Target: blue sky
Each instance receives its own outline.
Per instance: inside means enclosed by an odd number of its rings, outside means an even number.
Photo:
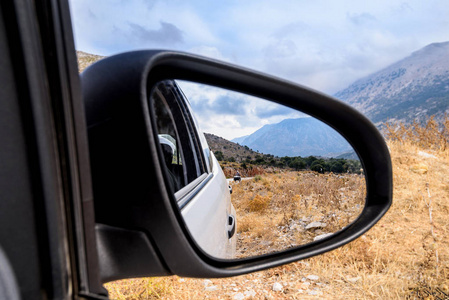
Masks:
[[[374,1],[304,1],[282,0],[275,1],[257,0],[206,1],[156,0],[120,0],[106,1],[71,0],[72,19],[77,50],[102,55],[110,55],[126,51],[141,49],[165,49],[185,51],[222,60],[274,75],[332,95],[355,81],[409,55],[414,51],[434,42],[449,41],[449,4],[447,0],[407,1],[380,0]]]

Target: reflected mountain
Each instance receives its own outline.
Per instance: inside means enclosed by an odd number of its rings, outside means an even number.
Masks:
[[[312,117],[306,118],[286,119],[276,124],[272,124],[266,125],[253,133],[247,136],[234,139],[232,141],[248,147],[256,151],[282,157],[285,156],[300,156],[305,157],[310,155],[328,157],[336,157],[341,156],[350,157],[353,152],[352,148],[346,140],[338,133],[327,125]]]

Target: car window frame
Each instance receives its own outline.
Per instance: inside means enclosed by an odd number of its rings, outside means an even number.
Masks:
[[[200,139],[197,125],[191,113],[191,109],[188,105],[187,99],[175,81],[171,80],[166,80],[157,84],[157,88],[161,83],[173,97],[168,98],[163,94],[172,114],[178,137],[176,138],[181,139],[180,129],[186,131],[189,140],[179,141],[180,149],[183,149],[186,141],[191,147],[191,151],[194,158],[197,172],[197,177],[177,191],[174,192],[175,198],[180,209],[186,206],[190,201],[204,186],[213,176],[211,169],[206,162],[203,149],[203,144]],[[153,88],[151,95],[156,92],[164,93]],[[189,167],[184,164],[186,159],[183,154],[183,167]]]
[[[50,1],[11,0],[0,3],[0,16],[5,25],[8,43],[4,43],[12,57],[15,88],[20,95],[18,103],[23,113],[19,116],[26,129],[25,133],[27,157],[31,164],[28,170],[24,169],[33,185],[33,193],[27,200],[31,201],[30,211],[36,215],[37,225],[28,233],[37,238],[38,255],[28,256],[42,267],[34,273],[31,264],[13,265],[14,272],[27,279],[27,283],[19,282],[20,293],[23,299],[46,297],[57,299],[88,297],[92,299],[105,299],[107,292],[103,287],[100,280],[93,208],[93,202],[85,117],[68,0]],[[13,197],[18,206],[26,206],[25,202]],[[37,291],[32,287],[36,284],[40,287]],[[26,215],[24,219],[32,220],[31,216]],[[16,246],[23,248],[22,243]],[[18,236],[25,235],[21,231]]]
[[[186,105],[186,110],[189,115],[194,128],[195,128],[195,132],[201,148],[205,164],[208,169],[208,173],[213,173],[213,169],[214,165],[212,156],[212,152],[208,144],[204,133],[201,129],[198,121],[194,114],[189,100],[184,93],[184,92],[175,81],[177,89],[184,101],[185,107]]]

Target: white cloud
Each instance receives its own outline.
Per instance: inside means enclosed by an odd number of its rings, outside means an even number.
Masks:
[[[275,2],[264,0],[232,1],[220,2],[195,0],[191,1],[171,0],[164,1],[124,0],[106,1],[70,0],[77,49],[96,54],[109,55],[120,52],[139,49],[164,49],[185,51],[237,64],[280,77],[331,94],[337,92],[361,77],[373,73],[431,43],[449,41],[449,6],[446,0],[414,0],[395,2],[389,0],[367,1],[352,0],[340,1],[302,1],[280,0]],[[228,135],[262,125],[250,125],[251,113],[257,114],[247,106],[243,106],[248,117],[241,121],[236,114],[217,119],[209,115],[210,121],[204,125],[212,128],[221,128]],[[206,91],[200,91],[208,97],[205,101],[213,108],[218,97],[228,96]],[[266,122],[276,120],[273,116],[258,122]],[[222,109],[227,107],[222,103]]]
[[[178,81],[178,84],[188,99],[202,130],[228,139],[239,137],[250,134],[267,124],[277,123],[287,118],[295,118],[305,116],[303,114],[281,105],[251,96],[223,89],[205,85],[182,81]]]

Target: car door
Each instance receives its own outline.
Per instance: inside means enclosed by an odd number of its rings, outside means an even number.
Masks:
[[[35,1],[19,0],[15,1],[1,1],[0,6],[0,64],[1,72],[0,107],[0,163],[0,248],[4,258],[0,266],[0,284],[7,289],[0,289],[0,299],[67,299],[83,295],[95,297],[105,293],[99,279],[95,238],[91,187],[83,107],[79,92],[80,88],[67,1]]]

